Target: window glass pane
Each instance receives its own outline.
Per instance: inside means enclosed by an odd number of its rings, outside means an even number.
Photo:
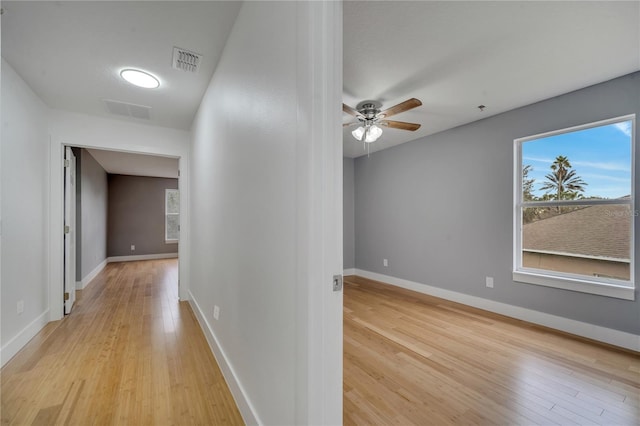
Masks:
[[[522,201],[588,199],[613,199],[631,196],[631,172],[632,120],[565,133],[522,142]]]
[[[179,190],[167,190],[166,201],[166,214],[174,214],[179,213],[180,202],[179,201]]]
[[[631,228],[634,213],[628,204],[536,208],[532,207],[523,208],[522,245],[522,267],[531,268],[597,277],[601,277],[630,280],[630,262]]]
[[[179,240],[179,215],[166,215],[166,240]]]

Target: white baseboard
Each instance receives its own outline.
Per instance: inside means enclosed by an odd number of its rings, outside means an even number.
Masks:
[[[356,275],[356,271],[358,271],[354,268],[343,269],[343,276]]]
[[[258,425],[263,424],[259,419],[255,410],[247,396],[246,392],[237,377],[213,330],[199,306],[193,294],[189,291],[189,302],[204,333],[210,348],[220,368],[246,425]]]
[[[177,258],[179,253],[165,253],[163,254],[154,254],[140,255],[118,256],[112,256],[107,258],[107,263],[132,261],[147,260],[163,259],[172,258]]]
[[[81,281],[76,283],[76,287],[78,290],[82,290],[87,287],[88,284],[105,268],[108,262],[108,259],[105,259],[99,264],[85,277]]]
[[[47,309],[4,345],[0,350],[0,361],[2,367],[25,346],[49,321],[49,309]]]
[[[490,300],[432,286],[359,269],[355,269],[354,275],[358,275],[367,278],[425,294],[456,302],[503,315],[591,339],[635,351],[640,351],[640,336],[634,334],[608,328],[537,311]]]

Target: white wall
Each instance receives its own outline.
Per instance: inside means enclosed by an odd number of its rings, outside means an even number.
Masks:
[[[1,177],[2,244],[1,295],[1,361],[3,365],[48,322],[47,240],[48,230],[48,151],[47,108],[3,58],[2,60],[1,78],[2,110],[1,147],[2,152]],[[17,301],[24,301],[24,313],[17,314]]]
[[[63,191],[61,159],[64,145],[69,145],[87,148],[95,148],[174,157],[179,157],[179,165],[181,172],[179,182],[181,194],[181,211],[186,214],[181,216],[181,242],[179,246],[180,266],[180,297],[184,300],[188,297],[189,271],[185,264],[188,254],[189,224],[185,219],[188,215],[189,183],[189,164],[188,160],[189,140],[189,132],[173,129],[146,125],[128,121],[98,117],[57,110],[50,110],[50,121],[51,143],[50,149],[49,166],[51,171],[50,180],[50,221],[49,225],[51,294],[50,299],[50,321],[62,318],[62,306],[55,295],[62,293],[62,261],[63,257],[62,242],[62,197]]]
[[[181,130],[148,125],[141,119],[139,123],[125,120],[105,118],[53,109],[51,113],[51,131],[54,139],[63,139],[65,143],[75,146],[92,148],[93,147],[104,148],[108,149],[171,156],[179,156],[188,152],[189,132]]]
[[[191,283],[192,303],[246,421],[267,424],[341,424],[341,317],[342,296],[331,291],[331,274],[340,273],[342,253],[341,217],[342,168],[340,115],[341,69],[341,5],[299,2],[248,2],[243,5],[194,123],[191,156],[192,205]],[[220,307],[219,320],[213,318],[214,306]]]

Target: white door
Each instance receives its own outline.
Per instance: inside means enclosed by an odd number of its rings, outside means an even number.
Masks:
[[[69,314],[75,301],[76,279],[76,243],[75,245],[76,234],[76,159],[70,147],[65,147],[65,168],[64,203],[65,226],[64,231],[64,310],[65,314]]]

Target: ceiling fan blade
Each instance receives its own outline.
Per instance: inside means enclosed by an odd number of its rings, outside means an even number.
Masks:
[[[378,115],[384,118],[388,118],[389,117],[414,108],[422,105],[421,101],[415,98],[412,98],[408,100],[387,109],[379,113]]]
[[[346,127],[359,124],[361,123],[358,121],[352,121],[354,122],[343,123],[343,127]]]
[[[403,130],[414,131],[420,128],[421,126],[420,124],[397,121],[387,120],[383,120],[385,121],[380,121],[379,124],[391,128],[399,129]]]
[[[343,112],[347,113],[356,117],[362,116],[361,115],[358,111],[351,107],[343,103]]]

